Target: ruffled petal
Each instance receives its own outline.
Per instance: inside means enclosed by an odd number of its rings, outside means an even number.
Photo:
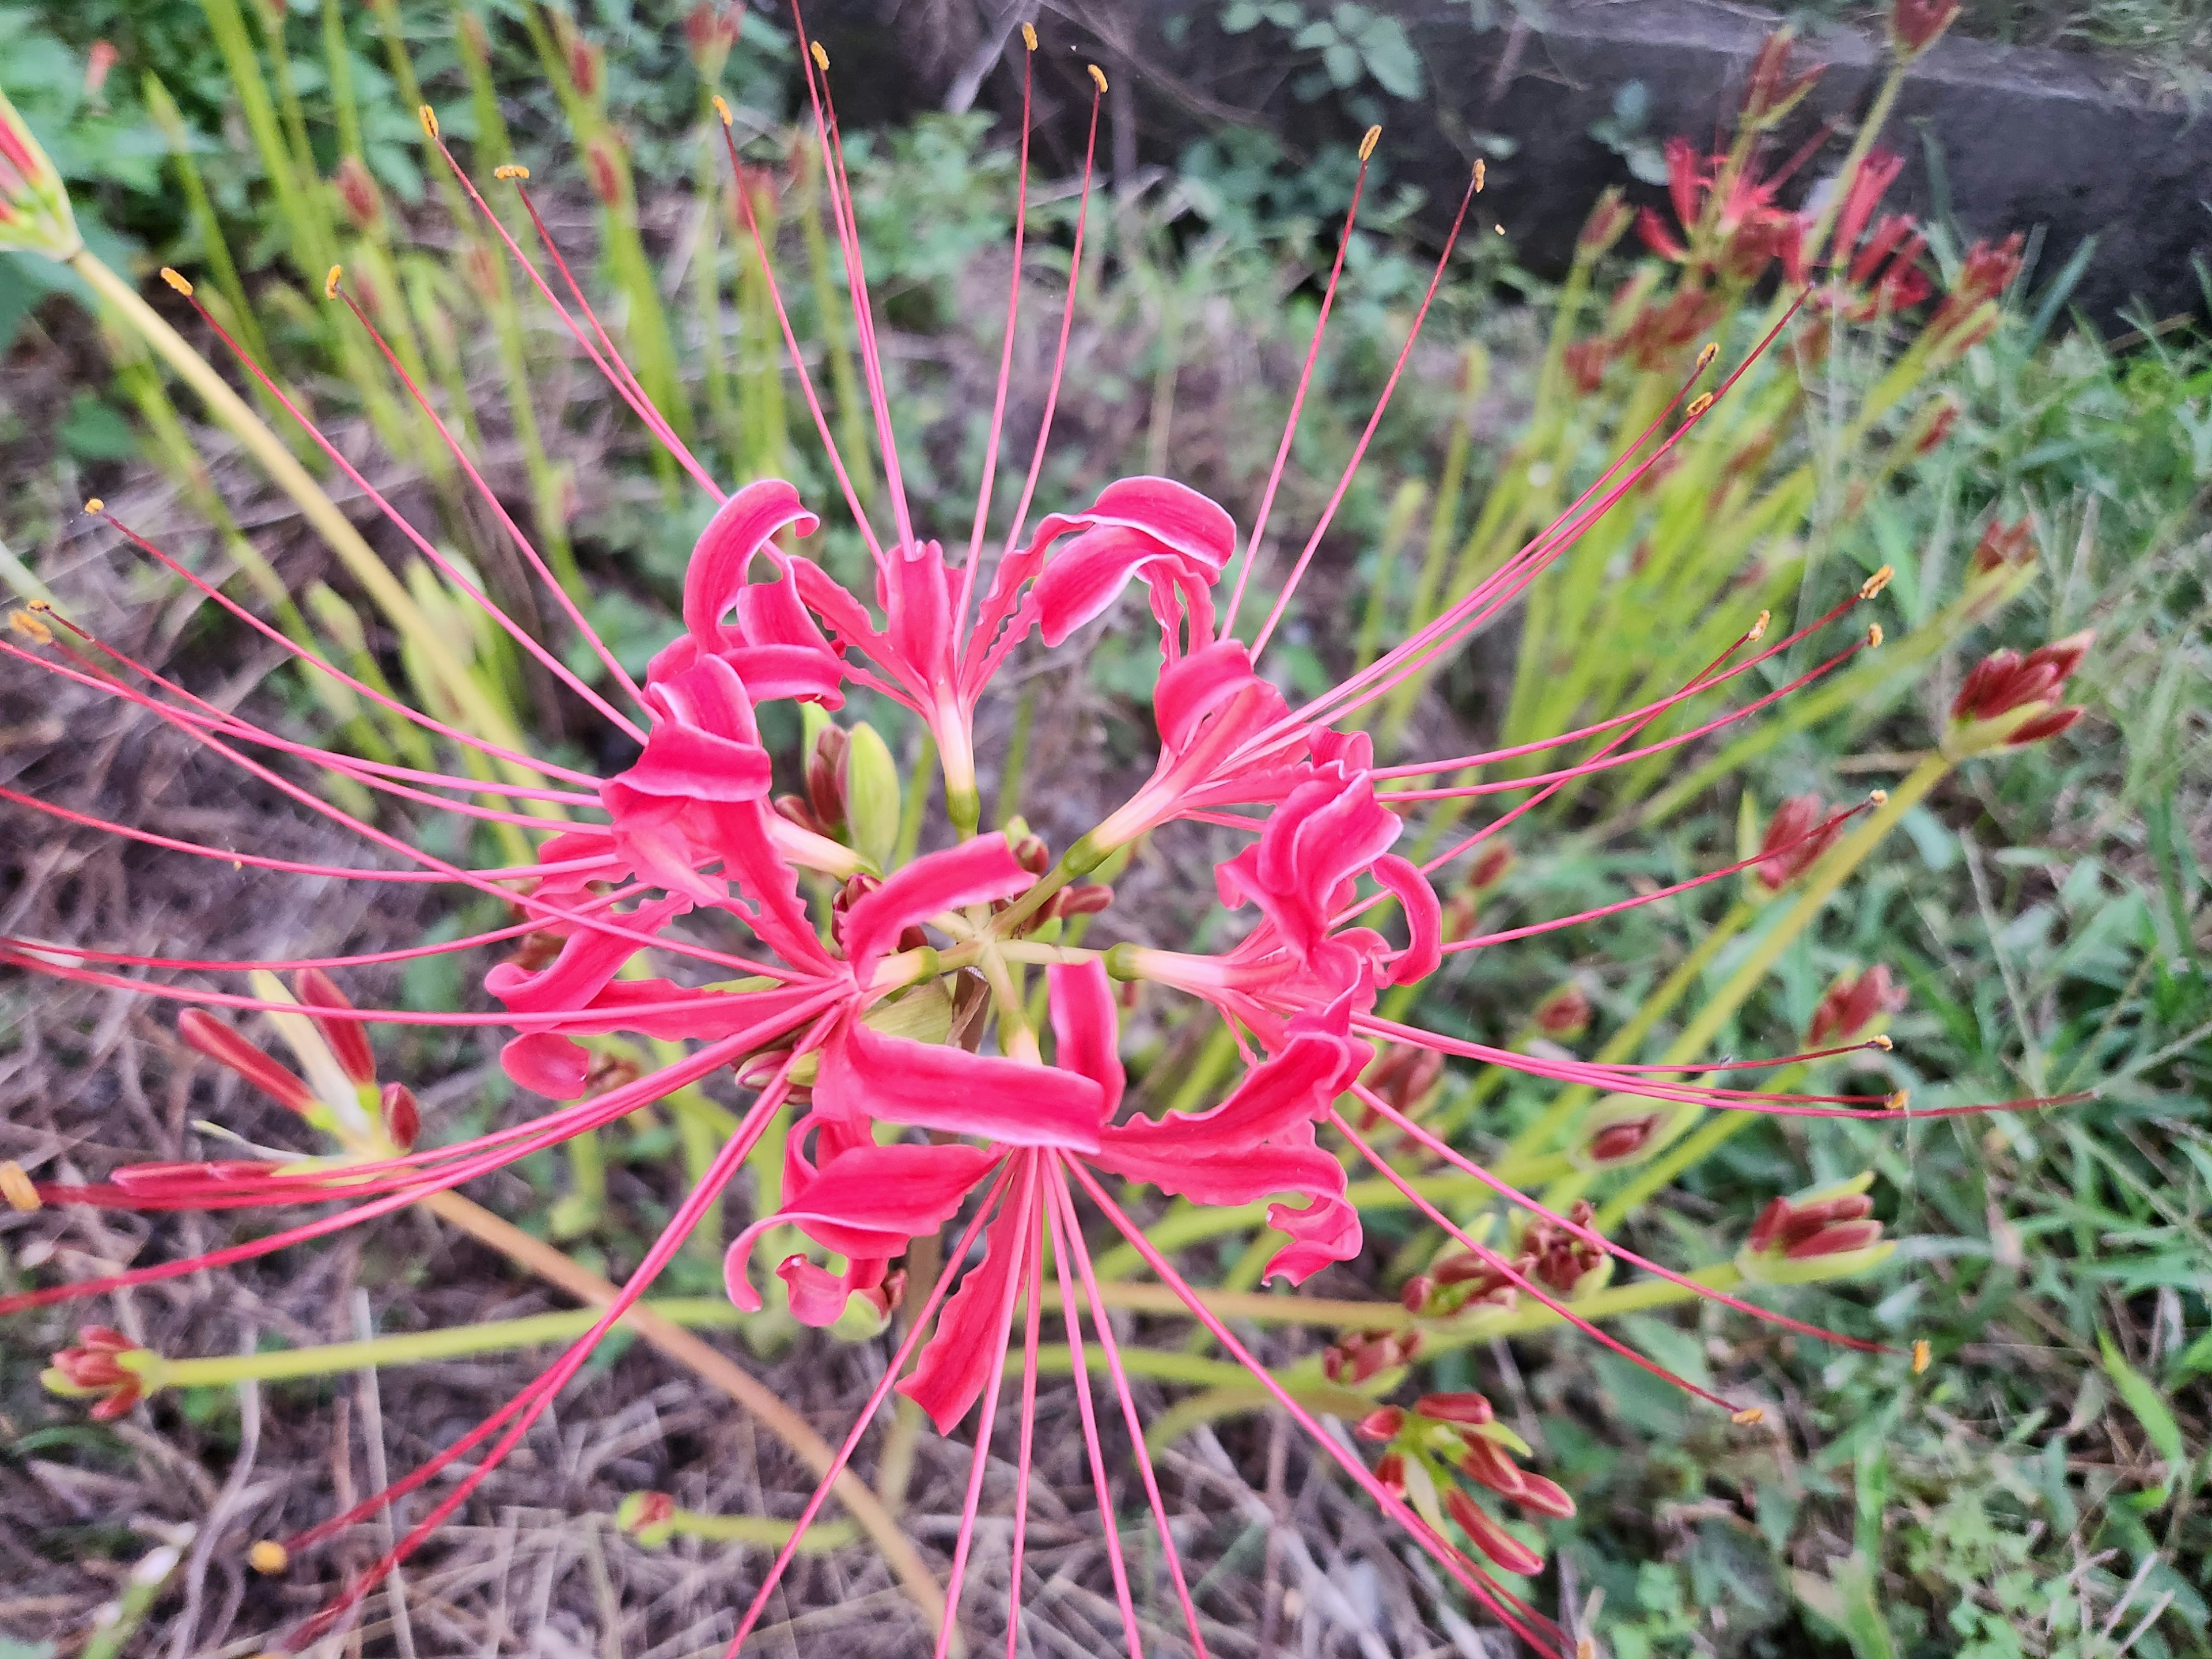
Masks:
[[[657,935],[671,918],[690,908],[690,899],[678,896],[639,905],[629,913],[611,913],[606,919],[626,930],[621,933],[579,923],[552,963],[534,974],[507,962],[496,964],[485,974],[484,988],[504,1002],[512,1012],[534,1014],[586,1007],[601,993],[621,966],[642,948],[635,935]]]
[[[1442,962],[1442,907],[1430,882],[1411,861],[1395,854],[1385,854],[1376,860],[1370,872],[1378,883],[1398,897],[1408,923],[1409,944],[1393,966],[1392,982],[1401,985],[1416,982],[1433,973]]]
[[[718,650],[725,644],[723,620],[747,586],[750,561],[770,546],[772,537],[787,527],[795,527],[798,536],[810,536],[820,523],[817,517],[805,507],[794,487],[781,479],[763,479],[737,490],[722,503],[697,541],[686,573],[683,615],[687,631],[710,650]]]
[[[507,1075],[520,1086],[555,1100],[568,1101],[581,1097],[586,1089],[590,1061],[589,1051],[581,1045],[556,1033],[542,1032],[524,1035],[510,1040],[501,1049],[501,1064]]]
[[[1109,1119],[1121,1105],[1127,1078],[1119,1054],[1119,1016],[1112,986],[1102,960],[1093,957],[1072,964],[1054,964],[1047,969],[1050,1016],[1056,1041],[1058,1066],[1093,1079],[1102,1090],[1101,1119]]]
[[[1036,1244],[1030,1234],[1035,1218],[1024,1213],[1023,1198],[1010,1194],[985,1231],[983,1260],[969,1272],[944,1306],[934,1334],[922,1350],[915,1371],[898,1384],[898,1391],[923,1407],[942,1434],[950,1434],[983,1392],[1006,1329],[1006,1303],[1011,1282]]]
[[[1048,1146],[1088,1153],[1098,1148],[1104,1095],[1098,1082],[1072,1072],[1000,1056],[978,1056],[959,1048],[885,1036],[857,1021],[848,1021],[826,1046],[815,1088],[816,1109],[851,1121],[865,1118],[972,1136],[1006,1146]]]
[[[1202,1114],[1170,1113],[1156,1121],[1141,1118],[1101,1131],[1101,1157],[1172,1158],[1186,1156],[1218,1157],[1246,1152],[1270,1139],[1310,1127],[1356,1079],[1372,1053],[1365,1043],[1296,1023],[1280,1050],[1251,1070],[1224,1102]]]

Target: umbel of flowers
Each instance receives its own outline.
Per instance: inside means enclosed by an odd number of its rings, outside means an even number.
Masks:
[[[1355,470],[1443,278],[1449,242],[1367,429],[1262,621],[1252,628],[1272,511],[1307,387],[1303,378],[1249,528],[1205,495],[1164,477],[1127,477],[1030,520],[1050,429],[1050,399],[1010,522],[988,534],[1019,283],[1006,316],[1008,349],[965,554],[949,554],[910,513],[829,82],[818,46],[803,60],[830,217],[854,300],[888,522],[865,506],[757,241],[793,374],[865,544],[870,580],[853,591],[806,552],[821,520],[790,483],[760,478],[726,492],[658,412],[547,237],[518,169],[545,264],[510,240],[459,164],[453,175],[530,284],[684,471],[718,503],[690,557],[680,633],[634,679],[586,623],[441,422],[458,466],[604,671],[604,694],[524,629],[385,501],[294,397],[241,351],[267,392],[397,529],[556,678],[635,745],[635,758],[598,777],[402,703],[293,641],[97,504],[89,508],[243,626],[477,763],[462,773],[325,751],[264,728],[113,648],[48,608],[17,612],[0,653],[123,701],[381,855],[372,866],[322,866],[214,847],[49,808],[184,855],[237,859],[268,873],[444,884],[512,902],[514,923],[446,943],[337,958],[222,963],[8,941],[21,968],[185,1004],[179,1031],[195,1048],[296,1113],[321,1152],[284,1158],[125,1165],[94,1183],[0,1167],[0,1195],[19,1210],[59,1203],[155,1211],[325,1206],[314,1218],[205,1255],[0,1297],[1,1314],[192,1273],[306,1242],[450,1191],[528,1155],[574,1139],[698,1081],[733,1078],[750,1097],[729,1135],[605,1309],[527,1388],[391,1487],[255,1557],[271,1571],[438,1476],[449,1478],[425,1515],[371,1571],[287,1635],[300,1646],[327,1632],[384,1573],[417,1547],[530,1429],[761,1147],[781,1145],[781,1200],[728,1245],[728,1296],[741,1310],[772,1276],[796,1318],[882,1334],[892,1353],[787,1540],[754,1588],[731,1642],[744,1644],[786,1568],[894,1388],[950,1436],[977,1417],[937,1650],[948,1650],[959,1613],[984,1480],[1010,1382],[1018,1393],[1009,1626],[1018,1625],[1042,1318],[1055,1301],[1093,1480],[1110,1513],[1107,1411],[1119,1411],[1192,1642],[1204,1650],[1186,1577],[1086,1240],[1118,1235],[1332,1462],[1504,1626],[1548,1651],[1564,1638],[1508,1580],[1542,1568],[1529,1516],[1567,1516],[1574,1500],[1528,1467],[1528,1449],[1470,1392],[1372,1410],[1359,1433],[1384,1449],[1372,1466],[1250,1352],[1130,1216],[1133,1188],[1218,1209],[1261,1204],[1283,1240],[1268,1273],[1296,1285],[1362,1249],[1362,1218],[1347,1200],[1347,1169],[1364,1163],[1452,1241],[1454,1251],[1407,1289],[1407,1307],[1437,1313],[1531,1303],[1621,1348],[1576,1309],[1622,1262],[1794,1330],[1828,1334],[1633,1255],[1595,1226],[1589,1204],[1555,1209],[1470,1160],[1419,1118],[1442,1054],[1513,1067],[1667,1109],[1880,1115],[1882,1097],[1722,1088],[1701,1067],[1594,1064],[1536,1043],[1525,1054],[1448,1039],[1386,1015],[1454,953],[1501,942],[1448,916],[1436,883],[1470,864],[1498,868],[1493,837],[1569,779],[1654,752],[1637,739],[1665,713],[1772,662],[1880,593],[1880,577],[1805,629],[1767,640],[1765,617],[1690,683],[1630,713],[1544,743],[1594,745],[1589,757],[1516,780],[1525,799],[1418,863],[1400,851],[1410,803],[1491,792],[1419,784],[1493,758],[1462,756],[1377,770],[1361,714],[1504,612],[1576,538],[1694,434],[1743,368],[1705,389],[1714,349],[1632,450],[1510,560],[1371,665],[1293,708],[1265,668],[1267,647]],[[1158,659],[1150,776],[1086,833],[1055,852],[1033,835],[980,830],[975,716],[1009,662],[1081,635],[1140,596]],[[1108,878],[1152,831],[1195,823],[1243,839],[1212,873],[1242,936],[1222,951],[1079,943],[1072,924],[1114,898]],[[379,1024],[488,1025],[507,1075],[541,1105],[504,1127],[441,1141],[404,1085],[380,1082],[368,1032]],[[1218,1017],[1248,1062],[1212,1103],[1154,1116],[1127,1101],[1120,1049],[1123,991],[1133,984],[1186,998]],[[1990,661],[1968,683],[1954,742],[1976,748],[2057,731],[2079,641]],[[1775,1200],[1741,1258],[1742,1278],[1783,1284],[1829,1258],[1882,1251],[1870,1206],[1856,1190]],[[414,1013],[353,1005],[338,975],[410,957],[488,951],[496,1010]],[[905,710],[935,745],[946,811],[929,850],[902,854],[900,785],[871,729],[836,724],[858,688]],[[326,800],[294,775],[321,768],[418,816],[442,812],[536,837],[532,858],[468,865]],[[57,1355],[52,1383],[106,1417],[133,1410],[161,1367],[106,1326]],[[1468,1230],[1423,1198],[1368,1133],[1489,1182],[1525,1220],[1508,1243]],[[1792,805],[1750,858],[1708,874],[1791,881],[1857,811]],[[1330,1351],[1328,1380],[1346,1390],[1389,1382],[1419,1351],[1415,1333],[1351,1335]],[[781,793],[759,711],[790,701],[820,711],[799,787]],[[1814,1036],[1860,1041],[1888,1003],[1887,981],[1842,991]],[[1131,1653],[1141,1648],[1131,1577],[1109,1521],[1104,1556]],[[1644,1146],[1657,1118],[1606,1125],[1589,1158],[1618,1161]],[[276,1022],[305,1078],[264,1051],[231,1018],[258,1012]],[[659,1042],[662,1064],[610,1068],[594,1045],[613,1037]],[[1534,1024],[1570,1036],[1589,1017],[1587,1000],[1547,999]],[[907,1284],[915,1243],[958,1230],[941,1268]],[[328,286],[380,349],[374,326],[333,270]],[[1072,279],[1059,319],[1056,394],[1078,294]],[[809,1248],[757,1262],[762,1240],[803,1237]],[[182,276],[167,273],[206,327],[229,342]],[[1879,641],[1857,630],[1816,674]],[[1756,1413],[1674,1377],[1742,1422]],[[1893,251],[1886,303],[1907,303]]]

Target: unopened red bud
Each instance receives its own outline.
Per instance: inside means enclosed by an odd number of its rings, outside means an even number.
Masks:
[[[1419,1417],[1450,1423],[1479,1426],[1494,1420],[1494,1410],[1489,1400],[1478,1393],[1462,1391],[1423,1395],[1414,1404],[1413,1410]]]
[[[842,830],[846,817],[844,768],[850,741],[844,729],[829,725],[818,733],[806,763],[805,775],[808,799],[817,818],[831,834]]]
[[[1974,575],[1987,575],[2004,569],[2022,568],[2034,561],[2035,549],[2031,520],[2025,517],[2008,524],[1992,519],[1971,555],[1970,566]]]
[[[333,174],[333,182],[346,212],[356,229],[365,234],[373,233],[381,222],[384,210],[380,191],[361,157],[349,154],[341,157]]]
[[[1445,1495],[1446,1507],[1451,1517],[1465,1532],[1478,1551],[1504,1570],[1527,1577],[1542,1571],[1543,1557],[1505,1532],[1502,1525],[1483,1510],[1462,1489],[1454,1486]]]
[[[220,1019],[198,1009],[187,1009],[179,1017],[177,1030],[181,1039],[191,1048],[230,1070],[295,1111],[305,1113],[317,1106],[316,1097],[307,1084]]]
[[[602,203],[611,207],[618,206],[623,198],[623,181],[616,149],[609,139],[597,138],[586,146],[585,159],[592,189]]]
[[[1522,1508],[1558,1519],[1571,1519],[1577,1511],[1575,1503],[1561,1486],[1544,1476],[1523,1473],[1520,1489],[1514,1496],[1514,1501]]]
[[[1377,1461],[1374,1472],[1377,1483],[1394,1496],[1402,1498],[1406,1492],[1405,1472],[1405,1459],[1401,1454],[1393,1452],[1386,1454]]]
[[[1589,1026],[1592,1010],[1587,994],[1577,986],[1570,984],[1553,991],[1538,1005],[1534,1023],[1545,1036],[1558,1041],[1570,1041],[1582,1035]]]
[[[404,1085],[398,1082],[385,1085],[380,1096],[380,1114],[386,1134],[401,1151],[411,1150],[418,1139],[422,1127],[419,1104],[414,1093]]]
[[[1113,899],[1113,889],[1109,886],[1096,884],[1085,884],[1066,888],[1054,896],[1054,915],[1065,917],[1099,914],[1110,908]]]
[[[1400,1301],[1408,1312],[1418,1315],[1426,1307],[1436,1289],[1435,1281],[1425,1275],[1417,1275],[1407,1282],[1401,1290]]]
[[[786,793],[775,796],[771,804],[774,811],[786,820],[813,833],[827,836],[831,833],[830,825],[818,817],[809,799],[794,793]]]
[[[348,1078],[357,1085],[373,1085],[376,1079],[376,1065],[362,1021],[315,1016],[315,1023]],[[295,991],[312,1016],[317,1008],[350,1010],[354,1006],[327,974],[320,969],[307,969],[295,976]]]
[[[1851,1252],[1870,1247],[1879,1240],[1883,1227],[1878,1220],[1869,1219],[1837,1223],[1789,1247],[1784,1255],[1790,1260],[1804,1260]]]
[[[1601,1164],[1620,1162],[1634,1157],[1643,1151],[1662,1124],[1662,1115],[1656,1112],[1642,1116],[1610,1122],[1599,1129],[1589,1139],[1584,1153],[1588,1162]]]
[[[1766,827],[1753,875],[1770,891],[1779,890],[1816,861],[1841,832],[1841,822],[1827,823],[1830,817],[1825,800],[1819,794],[1807,794],[1788,799],[1777,810]]]
[[[1484,842],[1476,854],[1464,884],[1466,890],[1479,896],[1493,888],[1504,879],[1515,863],[1516,855],[1511,845],[1502,839],[1492,839]]]
[[[1523,1473],[1500,1445],[1477,1432],[1462,1436],[1462,1449],[1459,1462],[1460,1470],[1478,1484],[1507,1497],[1516,1497],[1523,1482]]]
[[[1357,1425],[1355,1431],[1360,1437],[1372,1441],[1386,1442],[1395,1438],[1404,1427],[1407,1414],[1401,1407],[1387,1405],[1370,1413]]]
[[[1960,416],[1960,406],[1954,401],[1946,399],[1938,409],[1916,444],[1916,454],[1923,457],[1931,453],[1948,440]]]

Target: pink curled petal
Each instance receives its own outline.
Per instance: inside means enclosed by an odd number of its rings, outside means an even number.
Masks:
[[[611,913],[608,919],[627,931],[622,934],[579,923],[552,964],[533,974],[508,963],[497,963],[485,975],[484,988],[517,1013],[536,1013],[586,1006],[599,995],[622,965],[641,949],[634,934],[657,934],[671,918],[690,908],[690,899],[679,896],[641,904],[628,913]]]
[[[511,1040],[501,1048],[501,1068],[517,1085],[555,1100],[569,1101],[583,1096],[589,1072],[590,1051],[568,1038],[549,1031],[526,1034]]]
[[[1238,1153],[1304,1128],[1310,1140],[1312,1121],[1326,1114],[1336,1097],[1355,1080],[1372,1053],[1367,1044],[1322,1030],[1296,1029],[1278,1053],[1251,1070],[1222,1103],[1200,1114],[1170,1113],[1156,1121],[1141,1118],[1101,1131],[1102,1156],[1166,1159]]]
[[[812,701],[832,709],[842,706],[842,669],[838,659],[826,648],[812,649],[802,645],[764,644],[732,647],[720,656],[737,672],[756,703],[778,700]]]
[[[1390,981],[1401,985],[1416,982],[1434,972],[1442,961],[1442,907],[1430,882],[1411,861],[1395,854],[1385,854],[1376,860],[1370,872],[1378,883],[1398,897],[1407,920],[1410,941],[1394,965]]]
[[[774,535],[793,526],[799,537],[811,535],[819,524],[818,518],[805,507],[794,487],[781,479],[763,479],[737,490],[722,503],[697,541],[686,573],[683,616],[687,630],[711,651],[723,645],[723,619],[746,586],[750,560],[769,548]]]
[[[1044,643],[1055,647],[1109,607],[1133,575],[1159,554],[1158,545],[1146,535],[1119,526],[1102,525],[1088,530],[1071,541],[1056,554],[1036,583],[1034,591]]]
[[[807,1326],[821,1329],[835,1324],[842,1316],[848,1303],[848,1289],[845,1278],[812,1262],[805,1255],[794,1254],[778,1265],[776,1272],[786,1285],[788,1303],[793,1316]]]
[[[653,685],[647,695],[661,717],[653,723],[639,761],[614,781],[641,794],[715,801],[750,800],[766,793],[772,779],[769,758],[759,742],[748,687],[730,663],[717,656],[702,655],[685,668]]]
[[[1020,1205],[1010,1197],[1001,1206],[986,1231],[984,1260],[969,1271],[944,1307],[934,1334],[921,1352],[915,1372],[898,1384],[898,1391],[925,1409],[941,1434],[950,1434],[981,1395],[994,1366],[1009,1280],[1022,1265],[1016,1249],[1024,1222]]]
[[[1119,1013],[1109,978],[1102,960],[1094,957],[1073,964],[1054,964],[1047,969],[1051,1021],[1057,1042],[1057,1065],[1096,1081],[1102,1091],[1101,1122],[1110,1120],[1121,1102],[1127,1078],[1119,1054]]]
[[[1203,594],[1234,554],[1237,533],[1231,516],[1210,499],[1170,479],[1146,476],[1117,480],[1103,489],[1080,535],[1054,556],[1036,578],[1033,593],[1047,644],[1056,645],[1108,607],[1131,578],[1141,574],[1152,588],[1155,610],[1165,628],[1173,620],[1175,605],[1170,593]]]
[[[1139,529],[1192,565],[1217,578],[1236,552],[1237,530],[1231,514],[1208,496],[1174,480],[1152,475],[1138,475],[1111,482],[1099,494],[1089,516],[1096,520],[1115,521]]]
[[[1154,691],[1155,720],[1164,747],[1172,753],[1188,747],[1203,721],[1250,688],[1274,689],[1255,675],[1248,650],[1241,641],[1228,638],[1193,652],[1162,672]],[[1270,702],[1262,691],[1256,700],[1263,705]],[[1273,702],[1280,702],[1279,692]]]
[[[1269,1281],[1279,1275],[1297,1285],[1324,1267],[1352,1259],[1358,1255],[1364,1240],[1358,1212],[1339,1197],[1322,1195],[1300,1209],[1279,1203],[1269,1206],[1269,1226],[1291,1236],[1294,1241],[1270,1261],[1264,1275]]]
[[[1097,1082],[1071,1072],[1004,1057],[974,1055],[959,1048],[884,1036],[863,1024],[852,1024],[826,1047],[817,1086],[817,1106],[838,1113],[863,1112],[871,1119],[985,1139],[1001,1146],[1055,1147],[1087,1154],[1098,1149],[1103,1093]]]
[[[1236,1153],[1206,1156],[1182,1151],[1155,1152],[1119,1144],[1109,1145],[1087,1160],[1093,1167],[1148,1184],[1201,1206],[1239,1206],[1286,1194],[1320,1199],[1344,1191],[1344,1169],[1334,1157],[1316,1146],[1310,1125],[1296,1144],[1287,1139]]]
[[[957,1146],[875,1146],[871,1143],[842,1152],[823,1164],[801,1200],[749,1225],[725,1253],[725,1282],[731,1301],[742,1310],[757,1311],[762,1304],[747,1273],[750,1254],[761,1236],[776,1226],[796,1225],[817,1244],[857,1261],[886,1259],[904,1250],[911,1238],[934,1231],[958,1209],[974,1187],[997,1167],[1000,1154],[994,1150]]]
[[[1036,878],[1015,860],[1003,834],[994,831],[915,860],[888,877],[883,884],[852,906],[845,919],[844,940],[856,982],[866,989],[877,959],[893,945],[907,927],[917,925],[945,911],[1012,896],[1030,886]]]

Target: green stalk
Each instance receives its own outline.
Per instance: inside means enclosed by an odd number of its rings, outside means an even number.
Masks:
[[[830,256],[822,223],[820,162],[812,146],[803,146],[799,170],[798,210],[819,330],[829,358],[840,448],[856,495],[865,508],[872,501],[873,486],[872,442],[867,409],[844,329],[831,325],[841,312],[835,295]]]
[[[1034,715],[1034,697],[1032,690],[1025,686],[1018,698],[1013,729],[1008,743],[999,785],[993,821],[1003,831],[1019,813]]]
[[[733,392],[722,327],[722,292],[718,205],[721,198],[719,152],[719,122],[707,100],[708,90],[702,87],[699,116],[703,125],[695,166],[695,196],[698,224],[693,254],[692,287],[709,414],[725,455],[736,462],[743,459],[744,433]]]
[[[1427,488],[1419,479],[1408,479],[1401,483],[1393,498],[1377,548],[1376,566],[1370,577],[1355,643],[1355,672],[1364,670],[1376,659],[1383,623],[1391,608],[1398,563],[1415,520],[1427,499]]]

